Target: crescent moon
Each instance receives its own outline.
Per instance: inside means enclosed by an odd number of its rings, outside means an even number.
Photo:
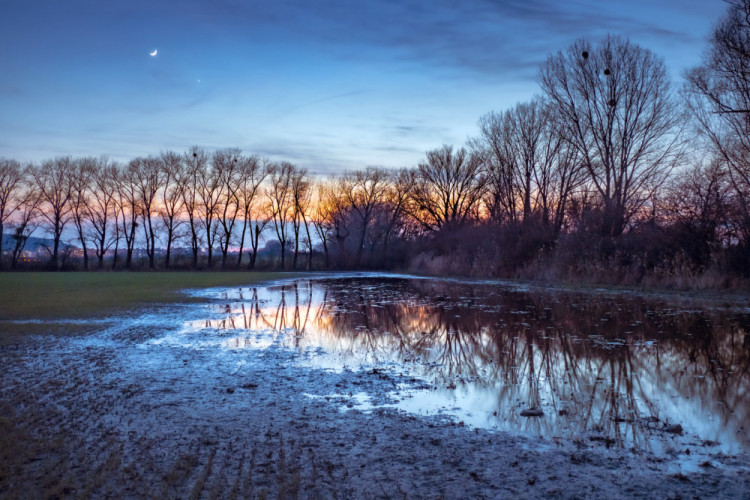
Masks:
[[[149,53],[150,57],[151,55],[152,57],[157,55],[158,50],[156,48],[154,51]]]

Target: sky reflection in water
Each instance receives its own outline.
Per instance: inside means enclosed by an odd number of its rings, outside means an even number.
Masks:
[[[512,291],[497,285],[471,285],[439,280],[374,278],[300,280],[276,286],[221,291],[210,318],[189,322],[187,330],[226,329],[237,332],[224,343],[229,349],[263,349],[275,343],[308,353],[301,362],[328,369],[384,369],[428,382],[422,388],[394,390],[394,406],[417,414],[452,414],[469,425],[555,437],[600,441],[608,445],[651,449],[715,441],[725,453],[749,449],[750,441],[743,429],[749,417],[750,315],[716,310],[682,309],[666,302],[611,295]],[[665,424],[680,424],[686,432],[680,443],[668,440]],[[521,410],[536,406],[544,410],[544,417],[521,417]]]

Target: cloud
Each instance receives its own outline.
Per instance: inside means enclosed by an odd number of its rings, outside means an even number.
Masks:
[[[226,1],[210,7],[200,14],[209,24],[221,24],[224,16],[246,27],[247,31],[272,42],[302,40],[316,44],[325,44],[330,52],[340,57],[386,59],[414,67],[426,65],[445,72],[444,76],[534,79],[537,68],[549,52],[559,50],[580,36],[598,38],[610,33],[658,39],[663,42],[684,43],[699,43],[701,34],[669,27],[667,19],[648,15],[650,2],[644,0],[620,6],[592,0],[565,1],[539,0],[436,0],[430,3],[419,0],[390,1],[386,0],[353,3],[337,0],[319,0],[315,2],[296,0],[281,0],[272,2],[252,2]]]

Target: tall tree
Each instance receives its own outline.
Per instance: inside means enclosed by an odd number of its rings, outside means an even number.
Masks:
[[[282,162],[279,164],[274,164],[269,167],[269,185],[266,192],[267,202],[267,209],[271,219],[279,242],[281,246],[280,253],[280,265],[281,269],[285,269],[286,248],[290,242],[289,227],[288,227],[294,213],[294,201],[292,195],[292,181],[297,169],[295,165],[287,162]]]
[[[412,198],[412,193],[416,184],[416,172],[412,169],[408,169],[404,168],[390,174],[390,181],[385,197],[385,202],[387,217],[385,232],[383,240],[383,256],[388,257],[389,242],[399,228],[403,228],[404,222],[404,216],[409,212]]]
[[[4,236],[4,229],[11,216],[19,209],[19,193],[23,184],[24,174],[24,170],[18,161],[0,158],[0,270],[3,264],[2,255]]]
[[[261,185],[268,174],[268,162],[256,156],[244,157],[239,173],[237,194],[242,212],[242,229],[239,240],[240,247],[236,267],[240,268],[244,247],[245,238],[249,228],[250,244],[248,269],[253,269],[256,261],[260,236],[269,221],[258,209],[262,191]]]
[[[172,250],[179,228],[182,223],[180,216],[183,206],[183,185],[180,181],[183,170],[181,156],[169,150],[160,155],[160,165],[162,181],[162,186],[160,192],[160,201],[159,214],[166,233],[166,247],[164,259],[164,266],[166,270],[170,267]]]
[[[413,189],[413,196],[415,204],[413,214],[424,229],[430,231],[439,230],[446,226],[463,224],[478,217],[479,205],[487,187],[481,159],[478,155],[471,154],[464,148],[454,150],[449,144],[427,152],[426,161],[419,164],[416,182]]]
[[[150,269],[155,269],[156,234],[154,223],[154,217],[157,213],[156,206],[157,196],[162,187],[163,173],[162,164],[159,158],[148,157],[146,158],[136,158],[130,161],[128,165],[129,178],[134,182],[139,210],[142,219],[148,259]]]
[[[53,248],[50,253],[50,267],[55,270],[59,269],[59,260],[60,244],[64,228],[71,219],[73,188],[71,181],[74,167],[74,160],[70,157],[60,157],[53,160],[48,160],[32,167],[30,172],[36,186],[40,193],[42,209],[41,213],[47,223],[47,229],[53,239]]]
[[[72,188],[71,207],[72,220],[75,227],[82,250],[84,270],[89,270],[89,260],[87,240],[87,223],[90,218],[90,209],[92,185],[92,181],[95,171],[96,158],[82,158],[74,161],[72,165],[72,169],[70,173],[70,180]]]
[[[200,203],[199,194],[199,185],[200,179],[204,174],[203,172],[207,169],[208,155],[201,149],[197,147],[192,147],[184,156],[184,168],[180,177],[180,182],[184,208],[188,223],[190,244],[193,256],[192,267],[197,269],[201,239],[199,234],[200,222],[200,218],[199,207]]]
[[[220,229],[219,244],[222,254],[222,259],[221,268],[226,270],[229,247],[233,242],[234,231],[238,216],[241,214],[242,205],[239,196],[240,178],[245,160],[239,149],[232,149],[218,150],[212,155],[213,175],[219,178],[220,186],[220,198],[217,207],[217,216]]]
[[[360,223],[358,230],[359,236],[356,252],[356,267],[360,266],[371,222],[376,208],[384,202],[390,180],[388,172],[379,168],[369,167],[364,170],[347,173],[340,181],[340,192],[351,210],[357,217]]]
[[[744,228],[742,237],[746,243],[750,241],[750,0],[729,0],[727,15],[717,24],[709,40],[709,46],[704,55],[702,65],[689,71],[685,91],[688,105],[696,119],[702,132],[727,166],[733,188],[739,201],[738,207],[742,215]]]
[[[541,86],[551,104],[567,128],[566,135],[575,147],[600,198],[602,209],[601,233],[614,236],[622,233],[631,217],[651,198],[653,193],[663,182],[678,158],[679,148],[678,138],[679,106],[675,103],[664,62],[651,51],[620,37],[610,36],[597,45],[581,38],[564,50],[550,56],[540,69]]]
[[[572,192],[582,181],[582,169],[575,150],[571,147],[566,135],[566,127],[560,125],[560,121],[552,109],[536,97],[530,103],[522,103],[503,113],[489,113],[480,119],[481,136],[471,144],[483,158],[488,176],[487,209],[491,218],[500,222],[515,222],[520,219],[525,223],[536,220],[546,227],[554,226],[556,235],[562,224],[566,205]]]
[[[292,226],[294,237],[294,252],[292,268],[296,270],[299,252],[300,243],[304,244],[308,251],[308,271],[311,267],[312,263],[312,245],[309,228],[308,219],[308,215],[311,192],[311,186],[306,169],[297,168],[292,176],[291,183],[291,196],[293,205]],[[301,236],[302,228],[305,232],[305,236]]]
[[[140,216],[140,205],[137,185],[139,180],[134,177],[136,172],[128,168],[117,170],[116,186],[117,184],[117,195],[116,199],[118,215],[120,226],[118,233],[122,233],[121,234],[126,246],[126,259],[125,266],[128,270],[132,268],[134,252],[137,234],[138,220]],[[117,256],[117,248],[114,255]],[[112,266],[116,265],[115,261]]]
[[[13,228],[12,237],[15,241],[14,246],[11,251],[11,268],[16,269],[18,262],[21,257],[28,239],[40,225],[41,219],[40,209],[41,200],[41,196],[40,192],[28,178],[23,183],[18,200],[17,208],[15,213],[11,227]]]
[[[89,218],[88,222],[98,262],[99,269],[103,269],[105,256],[107,252],[115,242],[116,229],[111,226],[117,223],[116,215],[117,207],[116,203],[118,166],[103,157],[95,160],[92,166],[92,176],[91,180],[92,186],[89,208]]]
[[[203,164],[203,168],[198,170],[197,181],[197,186],[198,211],[203,226],[207,251],[207,265],[210,270],[213,266],[213,252],[218,232],[218,226],[219,208],[224,198],[225,193],[221,175],[217,174],[222,165],[216,164],[217,158],[215,155],[210,163]]]
[[[334,230],[333,222],[335,205],[329,201],[331,193],[334,189],[330,182],[315,183],[314,193],[313,210],[311,219],[316,235],[322,246],[324,253],[324,265],[326,269],[329,268],[329,242]]]

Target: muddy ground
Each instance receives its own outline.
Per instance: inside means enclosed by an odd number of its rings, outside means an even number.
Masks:
[[[750,463],[746,454],[728,455],[698,441],[662,454],[608,448],[591,440],[547,440],[470,427],[447,415],[417,416],[391,407],[395,388],[419,387],[425,383],[394,368],[366,367],[339,370],[322,368],[311,362],[319,351],[289,349],[275,331],[258,332],[244,341],[264,346],[260,349],[227,349],[236,333],[229,330],[191,330],[186,342],[185,320],[206,316],[207,304],[189,304],[150,309],[136,315],[102,321],[89,336],[37,336],[0,347],[0,498],[110,497],[121,498],[545,498],[748,498],[750,494]]]

